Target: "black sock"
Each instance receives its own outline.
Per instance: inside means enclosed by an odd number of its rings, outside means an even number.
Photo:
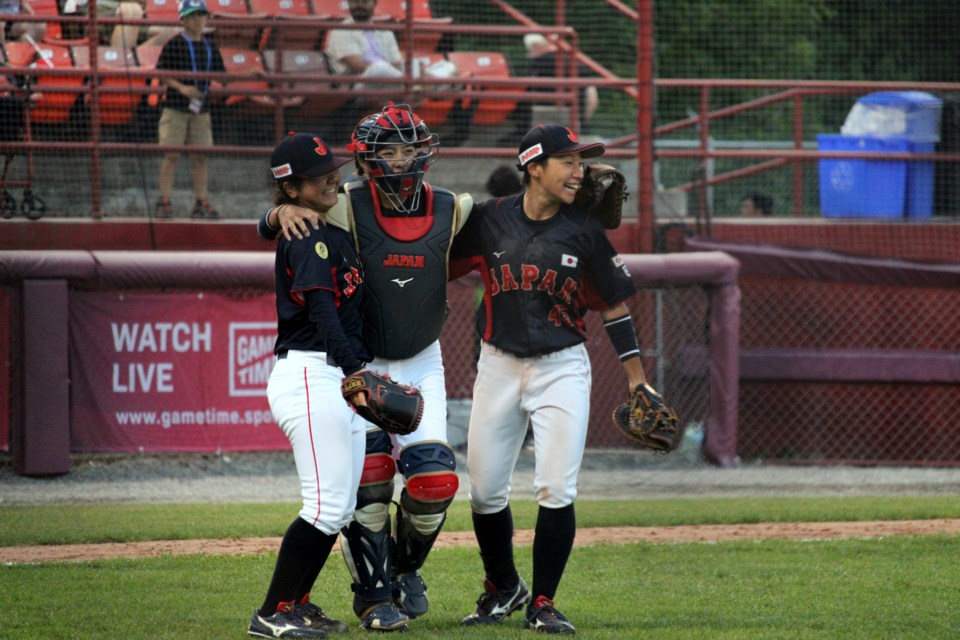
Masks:
[[[297,599],[310,590],[337,538],[336,534],[331,535],[325,534],[298,517],[288,528],[281,543],[273,575],[264,601],[260,609],[260,614],[265,617],[273,615],[281,603],[292,602],[297,605]]]
[[[318,555],[303,575],[299,588],[297,589],[295,598],[298,603],[302,600],[304,596],[309,595],[313,587],[328,558],[333,546],[339,535],[334,535],[326,536],[324,533],[325,538],[315,550]]]
[[[572,549],[576,532],[576,522],[574,504],[558,509],[539,507],[533,546],[533,573],[532,594],[533,598],[543,595],[552,600],[556,593]]]
[[[472,515],[474,528],[487,578],[499,589],[514,589],[519,582],[519,576],[515,568],[512,543],[513,527],[512,513],[509,506],[497,513],[484,515],[474,512]]]

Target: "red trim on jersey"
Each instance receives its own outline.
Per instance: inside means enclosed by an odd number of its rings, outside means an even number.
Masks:
[[[381,214],[381,208],[378,191],[375,185],[371,185],[371,194],[377,221],[382,230],[394,239],[403,242],[411,242],[424,236],[433,227],[433,197],[432,188],[427,182],[422,183],[426,204],[426,210],[423,216],[386,217]]]
[[[484,293],[483,302],[485,310],[486,318],[483,340],[488,342],[492,333],[492,307],[490,273],[485,259],[481,257],[474,263],[479,270],[484,283]]]
[[[307,368],[304,366],[303,371],[305,391],[305,398],[307,409],[308,432],[310,437],[311,450],[313,458],[315,481],[317,489],[317,515],[312,523],[315,527],[320,516],[321,506],[321,488],[319,471],[314,438],[311,409],[310,406],[310,390],[307,372]]]

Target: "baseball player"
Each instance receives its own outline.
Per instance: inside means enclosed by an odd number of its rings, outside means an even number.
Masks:
[[[465,258],[481,272],[485,281],[484,303],[478,311],[483,336],[468,436],[468,463],[473,523],[485,572],[484,590],[473,613],[461,620],[463,625],[492,624],[526,605],[525,627],[548,633],[575,633],[575,627],[554,606],[554,599],[574,541],[577,480],[587,434],[592,369],[585,346],[583,317],[588,309],[598,310],[632,388],[645,382],[636,335],[624,301],[636,293],[629,274],[600,226],[571,205],[584,177],[584,159],[601,155],[605,148],[599,144],[581,144],[571,129],[550,123],[530,129],[519,146],[519,168],[523,173],[523,193],[479,203],[451,250],[452,269],[458,274]],[[515,568],[512,543],[513,525],[509,499],[511,477],[530,421],[533,430],[535,455],[535,490],[539,508],[533,547],[533,582],[530,590]]]
[[[374,427],[367,431],[366,456],[354,519],[343,532],[344,557],[353,578],[354,610],[365,629],[386,631],[405,630],[409,619],[424,615],[428,609],[426,586],[419,572],[440,531],[459,484],[454,453],[447,443],[445,385],[439,338],[447,313],[447,254],[454,235],[461,229],[472,206],[470,195],[457,195],[424,182],[424,174],[437,158],[439,140],[407,105],[391,105],[362,119],[356,126],[347,149],[353,152],[360,179],[344,184],[343,207],[331,212],[331,219],[353,232],[365,270],[364,335],[375,356],[370,368],[389,374],[394,380],[420,388],[426,406],[418,429],[408,436],[397,436],[400,468],[405,481],[391,531],[389,507],[393,497],[396,468],[390,435]],[[309,232],[308,212],[286,206],[266,211],[259,226],[261,237],[274,238],[282,227],[295,235]]]
[[[363,339],[360,307],[363,290],[362,270],[351,236],[340,228],[326,224],[326,212],[338,202],[339,168],[350,159],[337,158],[318,135],[301,132],[282,140],[271,155],[271,169],[278,189],[273,201],[308,207],[317,212],[321,225],[309,238],[279,241],[276,251],[276,300],[279,335],[274,349],[278,359],[268,381],[267,394],[273,417],[290,441],[301,486],[303,502],[298,518],[289,526],[281,543],[273,575],[262,605],[254,612],[248,627],[249,635],[270,638],[324,638],[328,632],[346,631],[345,623],[329,618],[310,599],[310,592],[341,530],[351,521],[363,469],[366,424],[343,400],[340,383],[343,376],[359,371],[372,356]],[[355,394],[350,401],[363,402],[364,394]]]

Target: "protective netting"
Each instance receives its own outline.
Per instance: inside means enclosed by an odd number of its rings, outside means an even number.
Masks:
[[[960,458],[960,438],[954,428],[960,415],[960,392],[946,370],[954,366],[960,343],[955,320],[960,310],[960,293],[953,289],[871,286],[777,278],[748,277],[743,280],[741,350],[742,360],[738,451],[744,459],[806,462],[841,461],[845,462],[956,463]]]
[[[737,215],[744,194],[767,196],[774,216],[819,216],[837,204],[821,196],[822,181],[889,183],[875,165],[856,159],[833,177],[820,175],[817,135],[838,133],[857,99],[880,89],[928,91],[943,101],[936,152],[951,153],[958,148],[957,24],[941,18],[952,8],[946,1],[905,5],[893,0],[854,3],[814,0],[787,3],[684,0],[673,2],[598,0],[489,0],[467,3],[456,0],[379,0],[371,25],[394,36],[404,70],[363,82],[334,55],[329,39],[349,13],[348,0],[210,0],[206,36],[223,52],[226,74],[198,70],[198,76],[215,80],[210,96],[214,145],[201,150],[211,159],[210,198],[221,203],[221,217],[245,217],[250,210],[239,203],[260,197],[263,182],[250,179],[275,141],[291,129],[318,130],[339,145],[360,116],[390,100],[412,103],[440,134],[451,159],[502,155],[508,162],[520,135],[531,123],[553,120],[607,141],[630,176],[631,190],[662,188],[656,209],[665,217]],[[0,53],[0,63],[9,68],[2,87],[3,144],[12,156],[1,182],[20,205],[22,188],[43,199],[46,215],[153,215],[162,152],[156,144],[163,92],[156,69],[161,43],[180,29],[175,0],[96,2],[99,15],[87,19],[83,1],[27,0],[35,15],[18,17]],[[931,143],[910,141],[906,147],[885,149],[901,155],[892,168],[913,186],[890,185],[872,201],[853,203],[867,217],[955,216],[960,210],[956,160],[923,162],[906,158],[934,151]],[[638,116],[652,112],[656,161],[652,177],[636,168],[637,151],[652,141],[637,141]],[[466,170],[458,190],[483,194],[486,172]],[[192,185],[185,158],[175,178],[176,200],[189,200]],[[35,44],[17,39],[22,26],[34,27]],[[905,201],[899,214],[882,208],[898,196]],[[858,152],[843,141],[832,152]],[[189,215],[188,206],[175,207],[174,217]],[[655,84],[651,93],[644,70],[648,67]]]

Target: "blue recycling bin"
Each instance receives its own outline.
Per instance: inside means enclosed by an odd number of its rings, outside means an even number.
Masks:
[[[933,161],[874,160],[864,159],[821,159],[819,168],[821,211],[825,217],[928,218],[933,212],[934,165]],[[933,153],[939,138],[942,101],[928,93],[913,91],[898,92],[876,92],[860,98],[848,116],[840,135],[822,134],[817,136],[819,150],[826,151],[855,151],[867,153]]]
[[[900,218],[904,217],[925,218],[932,216],[934,173],[933,163],[928,161],[849,159],[823,158],[819,163],[820,203],[822,216],[828,217]],[[902,137],[875,138],[837,134],[821,134],[816,137],[820,151],[852,151],[868,153],[933,153],[935,142],[914,142]]]

